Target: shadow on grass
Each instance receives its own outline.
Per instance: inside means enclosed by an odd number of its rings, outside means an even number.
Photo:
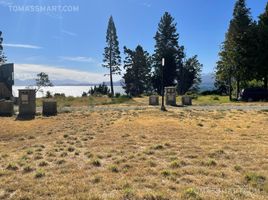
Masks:
[[[27,121],[34,120],[35,119],[35,115],[19,115],[16,117],[16,121]]]

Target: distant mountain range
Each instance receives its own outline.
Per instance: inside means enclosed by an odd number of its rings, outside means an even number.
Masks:
[[[85,83],[77,81],[71,80],[65,79],[67,80],[52,80],[53,85],[56,86],[93,86],[98,85],[103,83]],[[18,86],[26,86],[35,85],[35,80],[33,79],[23,80],[15,79],[15,85]],[[115,81],[114,84],[114,86],[121,86],[121,81]],[[108,85],[111,83],[107,82],[103,82],[107,85]]]
[[[202,74],[202,82],[200,85],[200,90],[202,91],[206,90],[210,90],[214,89],[214,79],[215,81],[214,74],[212,73],[208,73],[206,74]],[[54,80],[52,81],[55,86],[92,86],[101,84],[103,83],[85,83],[73,80],[69,80],[68,79],[64,80]],[[35,85],[35,80],[33,79],[23,80],[15,79],[15,85],[18,86],[26,86]],[[121,81],[116,81],[115,83],[114,81],[114,86],[121,86]],[[103,82],[107,85],[111,84],[108,82],[107,82]]]
[[[202,81],[200,85],[200,90],[203,91],[207,90],[211,90],[215,89],[214,83],[215,81],[215,77],[213,73],[208,73],[206,74],[202,74]]]

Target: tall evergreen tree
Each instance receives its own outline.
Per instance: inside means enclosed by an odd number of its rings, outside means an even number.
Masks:
[[[199,86],[201,82],[201,72],[203,65],[201,64],[200,63],[197,58],[197,55],[194,56],[186,60],[182,67],[180,71],[180,79],[178,79],[178,90],[180,95],[182,95],[189,91],[197,92],[199,90]]]
[[[124,63],[124,68],[126,72],[123,77],[124,81],[124,85],[123,88],[125,89],[126,93],[132,96],[139,96],[145,92],[147,92],[151,90],[151,57],[150,57],[148,52],[144,51],[142,47],[138,45],[135,50],[131,50],[125,47],[124,48],[124,52],[126,56]]]
[[[259,45],[257,64],[257,78],[263,80],[265,89],[268,89],[268,45],[268,2],[264,13],[259,16],[258,29],[259,37]]]
[[[231,47],[230,41],[228,38],[228,34],[226,34],[225,37],[225,43],[224,41],[221,47],[221,51],[219,52],[219,56],[220,60],[217,62],[216,69],[216,77],[215,85],[220,92],[223,93],[228,92],[230,102],[232,99],[232,87],[233,73],[233,69],[234,71],[233,64],[229,61],[231,61],[231,58],[228,57],[231,56],[227,53],[228,51]]]
[[[114,96],[113,79],[113,75],[116,74],[120,74],[121,69],[120,68],[121,60],[119,48],[119,44],[117,34],[116,29],[112,16],[111,16],[109,20],[107,32],[106,36],[106,40],[107,46],[105,47],[103,57],[104,55],[103,64],[104,62],[103,67],[105,67],[109,69],[110,82],[111,90],[111,95]]]
[[[0,30],[0,64],[4,64],[7,60],[5,55],[3,51],[3,47],[2,44],[3,40],[2,36],[2,32]]]
[[[154,63],[153,61],[154,73],[152,80],[154,88],[155,88],[159,94],[161,91],[161,80],[162,68],[161,64],[162,58],[165,58],[165,66],[163,70],[164,72],[164,78],[163,80],[164,86],[170,86],[175,85],[178,77],[178,70],[182,67],[183,61],[184,56],[183,47],[179,46],[178,42],[179,38],[179,34],[177,32],[176,24],[173,17],[167,11],[162,17],[158,25],[158,29],[154,38],[156,42],[155,47],[155,51],[153,57]]]
[[[225,42],[223,44],[222,52],[220,52],[220,66],[225,68],[221,70],[227,73],[232,74],[236,81],[236,94],[238,99],[240,91],[240,86],[242,81],[245,81],[252,78],[248,75],[252,73],[252,69],[254,65],[254,59],[255,57],[254,52],[256,52],[256,48],[254,44],[256,44],[254,40],[253,31],[255,25],[252,20],[250,12],[250,9],[246,7],[245,0],[237,0],[235,6],[233,14],[233,18],[230,22],[229,28],[225,38]],[[228,77],[229,81],[232,80],[232,77]]]

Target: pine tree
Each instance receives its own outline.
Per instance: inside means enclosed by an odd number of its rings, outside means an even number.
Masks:
[[[5,55],[3,51],[3,47],[2,44],[3,40],[2,36],[2,32],[0,30],[0,65],[5,63],[7,60]]]
[[[219,52],[219,56],[220,60],[217,62],[216,69],[216,76],[215,85],[220,92],[223,93],[227,92],[229,95],[229,99],[231,102],[232,98],[232,88],[233,72],[234,68],[231,66],[233,66],[230,62],[231,58],[228,57],[227,51],[231,48],[231,44],[229,40],[228,39],[228,34],[226,34],[225,39],[225,43],[224,41],[221,47],[221,51]]]
[[[250,9],[246,7],[245,0],[237,0],[235,6],[233,14],[233,18],[230,22],[229,28],[225,38],[221,52],[219,53],[220,57],[220,61],[218,67],[221,66],[221,71],[229,75],[228,80],[230,86],[233,76],[236,81],[236,94],[238,99],[240,91],[240,86],[242,81],[246,81],[253,77],[252,74],[252,70],[254,66],[255,59],[256,45],[254,34],[255,25],[251,18]]]
[[[120,68],[121,60],[119,48],[119,44],[117,34],[116,29],[112,16],[111,16],[109,20],[107,32],[106,36],[106,40],[107,46],[105,47],[103,57],[104,55],[103,64],[104,62],[103,67],[105,67],[109,69],[110,83],[111,89],[111,93],[112,97],[114,96],[113,79],[113,75],[116,74],[120,74],[121,69]]]
[[[184,51],[183,53],[184,48],[179,46],[178,42],[179,38],[179,34],[177,32],[176,24],[173,18],[167,11],[162,17],[158,25],[158,29],[154,38],[156,42],[155,47],[155,51],[153,57],[154,63],[153,61],[154,73],[152,82],[154,87],[159,94],[161,91],[161,80],[162,68],[161,64],[162,58],[165,58],[165,65],[163,70],[164,72],[164,78],[163,80],[164,86],[171,86],[175,85],[178,77],[178,71],[182,66],[184,55]]]
[[[126,56],[124,63],[124,68],[126,72],[123,77],[124,81],[124,85],[123,88],[125,89],[126,93],[132,96],[139,96],[142,94],[151,90],[151,57],[150,57],[148,52],[144,51],[142,47],[139,44],[134,51],[124,47],[124,52]]]
[[[265,89],[268,89],[268,45],[268,2],[264,13],[259,16],[258,29],[259,37],[259,44],[257,69],[257,78],[263,80]]]

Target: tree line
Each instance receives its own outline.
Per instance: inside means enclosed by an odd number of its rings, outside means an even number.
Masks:
[[[253,21],[250,10],[246,5],[246,0],[237,0],[234,7],[233,16],[230,22],[228,30],[225,36],[225,40],[222,44],[219,54],[219,60],[216,66],[216,80],[215,85],[220,92],[228,94],[231,101],[232,97],[233,92],[238,99],[241,88],[259,86],[268,89],[268,2],[267,4],[264,13],[260,14],[258,21]]]
[[[161,80],[162,70],[164,74],[163,82],[164,86],[176,86],[177,90],[179,94],[184,94],[188,91],[198,91],[201,80],[201,75],[202,65],[198,60],[197,55],[187,58],[185,53],[184,46],[179,44],[179,35],[177,31],[175,19],[167,12],[165,12],[158,25],[157,31],[154,37],[155,43],[155,47],[153,55],[151,55],[139,45],[134,49],[130,49],[124,46],[124,53],[125,57],[123,63],[123,68],[126,70],[122,77],[123,79],[123,87],[128,95],[133,96],[139,96],[143,94],[149,94],[155,92],[161,95],[161,88],[162,84]],[[110,77],[111,95],[114,96],[113,81],[113,74],[121,74],[121,58],[117,33],[113,17],[111,16],[108,23],[106,38],[106,46],[104,50],[103,68],[104,67],[108,68]],[[165,66],[162,68],[162,58],[165,58]]]

